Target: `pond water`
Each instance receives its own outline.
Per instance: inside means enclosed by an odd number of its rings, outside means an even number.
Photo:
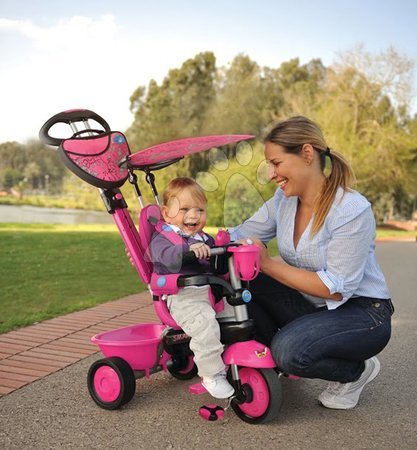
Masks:
[[[24,205],[20,206],[10,205],[0,205],[0,222],[34,223],[51,224],[106,224],[113,223],[111,215],[106,212],[70,209],[51,208],[47,208]]]

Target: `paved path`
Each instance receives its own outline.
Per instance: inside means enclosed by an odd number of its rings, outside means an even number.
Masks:
[[[274,424],[251,426],[239,420],[231,411],[227,411],[223,422],[206,422],[199,418],[197,411],[200,405],[212,402],[209,396],[191,397],[187,391],[188,382],[179,382],[163,372],[137,381],[137,392],[130,403],[119,411],[106,411],[97,407],[90,398],[86,388],[86,374],[90,365],[100,354],[75,357],[81,361],[75,363],[64,361],[68,366],[3,396],[0,400],[0,449],[64,449],[73,448],[106,449],[198,449],[203,447],[237,449],[384,449],[415,450],[417,446],[417,384],[414,377],[417,372],[416,350],[417,346],[417,244],[384,242],[377,245],[377,252],[390,287],[396,308],[393,324],[393,335],[389,345],[380,355],[382,370],[378,378],[365,389],[359,406],[351,411],[332,411],[319,406],[316,397],[326,384],[320,380],[284,380],[284,401],[281,415]],[[39,352],[40,347],[63,342],[72,335],[86,340],[76,345],[86,345],[89,351],[93,351],[88,342],[90,336],[100,330],[130,323],[130,307],[135,321],[142,320],[151,321],[153,316],[152,307],[144,294],[112,302],[108,306],[115,305],[112,315],[105,315],[105,304],[92,309],[93,324],[82,323],[82,316],[77,312],[80,329],[55,338],[49,343],[41,343],[31,350]]]
[[[73,313],[42,322],[28,327],[0,335],[0,397],[39,379],[75,363],[88,356],[97,352],[99,348],[90,342],[90,338],[97,333],[141,322],[149,322],[158,321],[152,303],[149,293],[147,291],[140,294],[130,296],[116,301],[110,302],[82,311]]]

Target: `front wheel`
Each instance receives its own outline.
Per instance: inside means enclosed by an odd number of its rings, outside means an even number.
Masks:
[[[236,397],[232,400],[231,405],[237,416],[247,423],[256,424],[265,423],[275,419],[278,415],[280,411],[282,403],[282,390],[281,381],[274,369],[259,369],[247,367],[239,367],[238,369],[241,386],[241,390]]]
[[[101,407],[105,409],[114,410],[127,403],[131,400],[135,392],[136,382],[133,370],[130,366],[124,359],[117,357],[112,357],[99,360],[93,363],[89,370],[87,378],[88,389],[91,396],[96,403]]]

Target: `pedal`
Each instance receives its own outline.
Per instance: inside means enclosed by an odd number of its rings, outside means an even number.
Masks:
[[[210,421],[215,421],[223,419],[224,415],[224,410],[225,409],[220,406],[216,405],[210,405],[204,405],[199,408],[199,415],[204,419]]]
[[[198,383],[193,384],[188,387],[189,393],[193,395],[199,395],[206,394],[207,392],[207,391],[201,383],[202,382],[198,382]]]

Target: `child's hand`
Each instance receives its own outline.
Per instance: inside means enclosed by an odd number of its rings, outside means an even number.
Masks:
[[[210,247],[205,244],[201,242],[202,243],[195,243],[191,245],[190,245],[189,249],[194,252],[197,258],[200,259],[206,259],[210,256],[211,250],[210,252]]]
[[[125,251],[128,258],[133,267],[135,267],[133,259],[130,253],[126,247],[125,250]]]

